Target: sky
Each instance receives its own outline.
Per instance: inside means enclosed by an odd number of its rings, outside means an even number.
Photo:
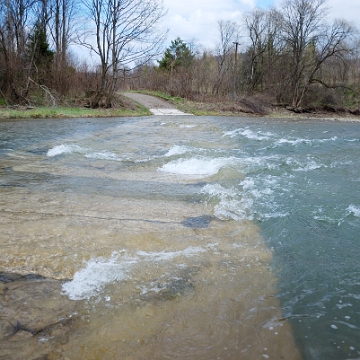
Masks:
[[[160,25],[164,30],[168,29],[169,33],[166,41],[164,45],[164,49],[170,45],[172,41],[179,37],[187,43],[193,44],[200,53],[205,50],[214,51],[219,41],[218,21],[223,20],[230,20],[240,24],[245,13],[254,10],[255,8],[268,9],[272,6],[280,10],[284,0],[162,0],[167,13]],[[356,26],[360,30],[360,0],[327,0],[326,5],[330,10],[328,17],[329,20],[338,18],[342,18],[347,20]],[[98,63],[98,57],[81,47],[75,46],[72,49],[76,59],[85,59],[90,64],[94,64]],[[241,46],[246,47],[246,37],[240,39]]]
[[[169,30],[167,44],[178,37],[188,43],[195,43],[202,50],[213,50],[218,42],[219,34],[217,24],[219,20],[230,20],[240,23],[244,13],[257,8],[267,9],[272,6],[280,8],[282,0],[163,0],[164,6],[168,12],[162,23],[162,27]],[[329,19],[344,18],[360,28],[360,0],[328,0],[326,5],[330,8]]]

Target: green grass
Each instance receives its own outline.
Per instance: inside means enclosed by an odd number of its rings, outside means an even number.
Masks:
[[[159,91],[143,90],[135,91],[135,92],[149,95],[157,97],[168,101],[180,110],[186,113],[190,113],[199,116],[216,116],[220,114],[220,112],[203,109],[200,108],[197,103],[180,97],[175,97],[163,92]]]
[[[93,117],[91,118],[100,117],[121,117],[144,116],[150,115],[150,112],[144,107],[140,107],[135,110],[118,108],[104,109],[94,109],[79,107],[38,107],[36,108],[27,110],[22,108],[18,109],[0,108],[0,119],[21,119],[44,118],[84,118]]]
[[[159,91],[144,90],[140,90],[135,92],[140,93],[141,93],[158,97],[162,99],[167,100],[174,104],[175,105],[180,105],[184,103],[185,101],[186,100],[180,97],[174,97],[166,93]]]

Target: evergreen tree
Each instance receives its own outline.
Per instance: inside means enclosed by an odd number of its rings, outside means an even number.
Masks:
[[[158,61],[160,69],[171,70],[175,69],[180,66],[188,67],[192,62],[194,58],[194,55],[191,50],[185,42],[178,37],[171,42],[171,47],[167,48],[162,59]]]
[[[49,69],[50,65],[54,58],[54,52],[50,48],[49,44],[47,40],[46,28],[42,25],[39,20],[35,25],[33,33],[29,38],[28,53],[32,59],[34,64],[39,68],[45,68]]]

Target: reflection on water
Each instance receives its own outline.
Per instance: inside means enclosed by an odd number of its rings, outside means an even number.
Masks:
[[[133,119],[101,119],[9,121],[0,123],[0,217],[0,302],[3,310],[0,325],[0,345],[5,359],[249,359],[274,358],[339,359],[358,358],[359,315],[358,248],[356,244],[360,218],[358,156],[360,138],[355,124],[323,123],[293,123],[238,118],[152,117]]]

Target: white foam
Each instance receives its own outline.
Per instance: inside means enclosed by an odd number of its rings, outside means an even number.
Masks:
[[[335,136],[334,137],[325,139],[310,139],[302,138],[290,139],[282,138],[276,141],[275,144],[276,145],[288,144],[291,145],[296,146],[300,144],[305,144],[322,143],[330,141],[335,141],[339,139]]]
[[[144,258],[143,261],[147,261],[145,260],[157,262],[162,261],[168,261],[173,259],[177,257],[183,256],[187,257],[194,256],[202,252],[203,252],[207,251],[201,247],[189,247],[185,249],[180,251],[172,252],[160,251],[162,252],[147,252],[139,250],[137,254],[143,258]]]
[[[309,160],[309,162],[304,165],[303,165],[296,169],[293,170],[296,171],[302,171],[306,172],[322,168],[327,166],[322,164],[318,164],[313,160]]]
[[[178,155],[181,155],[186,153],[190,150],[188,149],[190,148],[183,146],[176,145],[172,147],[165,155],[167,157]]]
[[[221,168],[229,166],[234,164],[237,160],[234,158],[213,158],[195,157],[197,158],[183,159],[176,160],[168,163],[159,168],[159,171],[175,174],[184,175],[203,176],[205,177],[214,175],[218,173]]]
[[[265,219],[282,218],[289,216],[291,214],[288,212],[271,212],[273,213],[263,214],[262,213],[262,218]]]
[[[292,168],[293,171],[300,172],[306,172],[316,170],[322,168],[326,168],[329,166],[319,163],[318,164],[315,160],[308,156],[306,159],[300,160],[290,157],[288,157],[285,161],[285,162],[288,166]]]
[[[275,201],[275,194],[279,189],[283,192],[288,191],[280,186],[278,177],[274,176],[259,176],[253,177],[249,176],[239,183],[239,187],[226,188],[218,184],[209,184],[203,187],[201,192],[209,196],[207,203],[214,205],[214,215],[222,220],[233,220],[237,221],[246,219],[251,220],[257,219],[262,220],[273,218],[283,218],[289,216],[289,212],[283,209],[282,204]]]
[[[242,170],[246,173],[257,171],[263,169],[270,169],[272,170],[277,168],[281,165],[280,164],[279,160],[281,158],[277,155],[272,155],[272,156],[250,157],[239,158],[238,161],[241,166]]]
[[[73,280],[62,285],[63,292],[72,300],[77,300],[88,299],[99,292],[110,282],[123,280],[129,277],[127,272],[132,265],[137,262],[137,258],[123,258],[119,264],[118,260],[119,254],[114,252],[110,259],[103,258],[99,258],[89,261],[84,269],[82,269],[74,274]]]
[[[52,148],[52,149],[48,150],[47,155],[49,157],[53,157],[58,156],[64,154],[68,154],[75,153],[83,155],[87,158],[92,159],[117,161],[121,161],[123,160],[114,153],[107,151],[92,151],[91,149],[83,148],[77,145],[70,145],[62,144]]]
[[[76,145],[66,145],[62,144],[57,146],[56,146],[51,149],[48,150],[47,155],[48,157],[52,157],[57,156],[63,154],[76,152],[80,153],[84,151],[82,148]]]
[[[340,219],[328,216],[324,214],[319,214],[321,215],[314,215],[313,218],[318,221],[325,222],[331,224],[335,224],[340,225],[343,223],[344,219],[345,218],[340,218]]]
[[[354,206],[356,205],[351,204],[346,210],[350,213],[354,215],[356,217],[360,217],[360,207]]]
[[[219,196],[220,198],[227,197],[231,198],[237,195],[234,188],[227,189],[223,187],[219,184],[208,184],[203,187],[201,191],[204,193],[206,193],[212,196]]]
[[[343,303],[339,304],[336,304],[336,306],[340,309],[347,307],[351,307],[354,306],[350,303]]]
[[[289,144],[295,146],[301,143],[311,143],[312,141],[307,139],[299,138],[292,140],[281,138],[275,143],[279,145],[284,144]]]
[[[268,140],[275,135],[269,132],[260,132],[262,131],[255,132],[249,129],[244,129],[240,128],[235,130],[224,133],[223,136],[227,136],[232,138],[238,135],[240,135],[251,140],[260,140],[258,141],[264,140]]]
[[[85,157],[88,158],[92,159],[117,161],[121,161],[123,160],[114,153],[106,151],[101,151],[103,152],[91,152],[86,154]]]
[[[253,219],[252,210],[253,204],[253,200],[251,199],[239,196],[237,190],[233,188],[227,189],[218,184],[208,184],[202,188],[201,192],[210,196],[210,199],[217,199],[218,203],[214,207],[214,215],[218,218],[222,220],[229,220],[231,219],[237,221],[245,219]]]
[[[110,258],[102,258],[93,259],[87,262],[85,267],[74,274],[73,280],[66,283],[62,286],[63,293],[73,300],[79,300],[88,299],[100,293],[106,285],[115,281],[123,281],[131,277],[131,272],[134,266],[148,262],[152,262],[157,263],[165,261],[172,261],[176,258],[181,257],[191,257],[206,251],[203,247],[189,247],[183,250],[172,252],[160,251],[162,252],[153,252],[139,251],[134,255],[130,256],[125,251],[113,253]]]

